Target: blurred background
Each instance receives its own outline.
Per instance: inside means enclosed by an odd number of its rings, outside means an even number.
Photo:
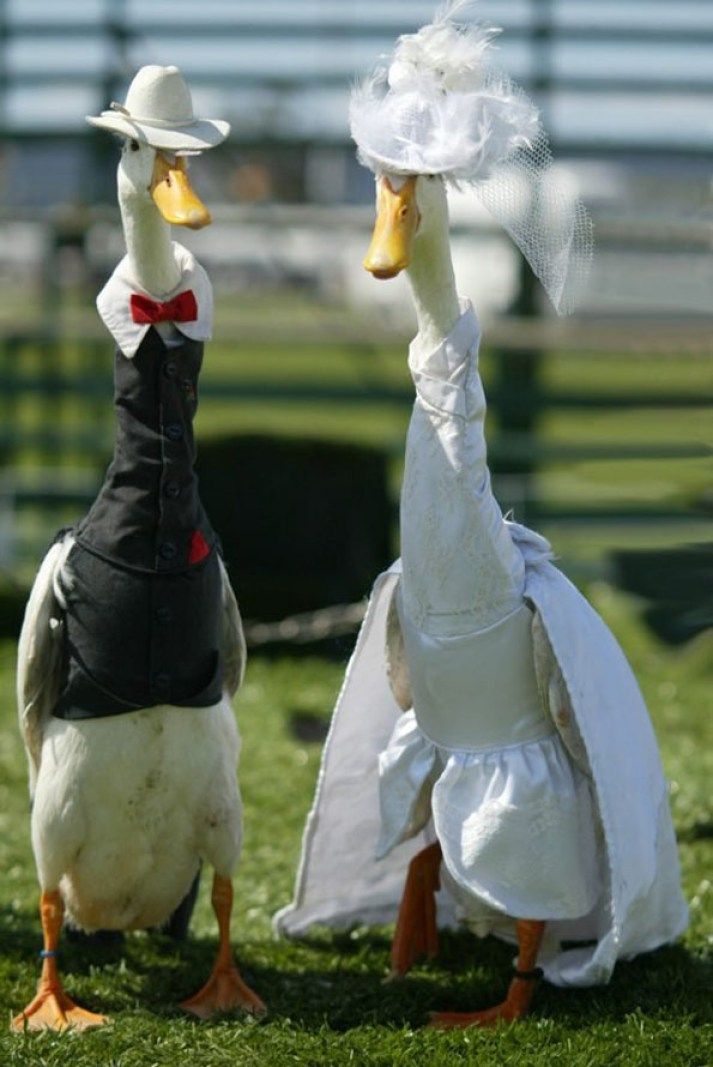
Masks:
[[[192,178],[216,220],[206,231],[176,235],[196,253],[212,277],[217,299],[215,337],[206,350],[197,428],[204,502],[222,539],[253,645],[353,631],[373,578],[398,552],[397,508],[404,435],[414,392],[406,370],[406,345],[414,329],[407,281],[377,282],[360,267],[373,217],[373,177],[356,162],[346,126],[349,85],[392,48],[395,37],[430,20],[434,4],[420,0],[142,0],[0,0],[0,625],[13,632],[40,556],[55,530],[83,514],[98,488],[112,449],[112,342],[94,310],[94,298],[124,250],[114,187],[119,144],[83,121],[124,96],[134,71],[144,63],[178,64],[191,85],[196,113],[231,120],[229,144],[193,162]],[[461,293],[472,298],[487,329],[483,366],[488,394],[491,466],[501,504],[552,539],[564,569],[578,583],[611,582],[633,593],[646,624],[668,642],[683,642],[713,623],[713,567],[711,563],[713,404],[713,3],[694,0],[481,0],[477,15],[505,28],[498,44],[501,65],[538,100],[561,171],[584,198],[595,220],[597,252],[588,301],[574,319],[556,320],[508,239],[466,190],[452,196],[453,247]]]

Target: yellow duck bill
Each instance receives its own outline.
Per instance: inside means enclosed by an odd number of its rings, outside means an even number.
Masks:
[[[416,188],[417,176],[413,175],[406,178],[396,190],[387,176],[382,176],[378,180],[377,215],[371,242],[363,264],[366,270],[379,279],[393,278],[410,265],[411,245],[420,221],[420,216],[416,201]]]
[[[152,197],[163,218],[170,224],[185,226],[197,230],[211,223],[212,219],[208,210],[192,188],[188,177],[185,157],[178,156],[171,160],[162,153],[157,151],[150,189]]]

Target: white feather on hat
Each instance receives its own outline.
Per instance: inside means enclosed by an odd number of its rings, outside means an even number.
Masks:
[[[414,34],[400,36],[388,69],[382,67],[353,91],[350,111],[351,129],[361,163],[376,172],[440,174],[447,180],[471,182],[489,177],[492,166],[506,159],[518,148],[531,145],[539,132],[538,111],[532,101],[503,75],[492,69],[489,60],[492,39],[501,31],[483,24],[457,26],[451,19],[472,4],[472,0],[461,1],[441,7],[431,23]]]
[[[557,312],[571,312],[580,299],[591,265],[593,246],[591,218],[553,163],[547,136],[539,120],[538,109],[531,99],[491,62],[492,40],[501,30],[485,24],[457,25],[454,19],[473,7],[474,0],[453,0],[438,9],[432,22],[417,32],[399,37],[392,57],[352,91],[349,122],[360,162],[376,173],[441,175],[447,182],[471,184],[482,202],[511,236],[543,284]]]

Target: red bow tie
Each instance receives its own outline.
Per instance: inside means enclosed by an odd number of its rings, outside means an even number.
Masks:
[[[130,298],[130,307],[133,321],[138,324],[152,324],[165,321],[178,322],[196,321],[198,311],[195,297],[193,291],[189,289],[180,293],[169,301],[163,302],[155,301],[146,296],[139,294],[132,294]]]

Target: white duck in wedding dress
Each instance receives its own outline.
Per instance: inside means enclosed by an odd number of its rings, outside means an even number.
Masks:
[[[437,890],[442,922],[457,915],[479,934],[493,933],[518,945],[516,968],[503,1002],[483,1010],[436,1013],[431,1022],[442,1029],[520,1019],[529,1009],[539,976],[559,985],[606,983],[617,961],[674,939],[687,924],[665,782],[647,710],[625,657],[603,621],[555,566],[545,538],[505,519],[492,492],[484,436],[485,398],[478,365],[480,327],[470,303],[458,299],[450,253],[446,182],[470,183],[511,232],[560,310],[569,309],[584,281],[591,252],[590,223],[580,203],[560,201],[549,170],[546,143],[531,102],[487,63],[492,30],[453,22],[467,4],[442,8],[431,25],[400,41],[387,75],[355,91],[351,126],[361,159],[376,174],[377,220],[364,267],[379,279],[408,271],[419,329],[408,356],[417,395],[408,432],[401,503],[401,561],[378,579],[333,718],[311,815],[308,819],[294,901],[274,918],[277,930],[296,936],[314,923],[397,922],[391,953],[392,974],[403,976],[418,956],[438,951]],[[511,195],[518,187],[532,210]]]
[[[64,915],[79,929],[129,930],[163,925],[187,893],[202,860],[214,867],[213,904],[221,936],[217,958],[207,985],[181,1006],[200,1017],[235,1008],[262,1014],[265,1005],[240,977],[230,950],[231,881],[241,848],[241,806],[237,780],[239,741],[231,700],[242,679],[246,652],[238,608],[196,488],[192,425],[203,344],[211,331],[212,295],[209,278],[185,248],[171,242],[170,223],[199,229],[211,218],[188,181],[186,152],[194,155],[223,141],[228,123],[194,119],[189,91],[177,68],[150,66],[136,74],[125,103],[89,121],[121,138],[118,192],[127,253],[98,299],[99,312],[118,344],[115,367],[117,434],[115,455],[93,509],[71,532],[61,534],[44,559],[31,594],[20,639],[17,683],[20,721],[28,753],[32,801],[32,840],[41,888],[42,970],[37,996],[12,1022],[14,1030],[98,1026],[107,1019],[76,1005],[62,987],[56,955]]]

